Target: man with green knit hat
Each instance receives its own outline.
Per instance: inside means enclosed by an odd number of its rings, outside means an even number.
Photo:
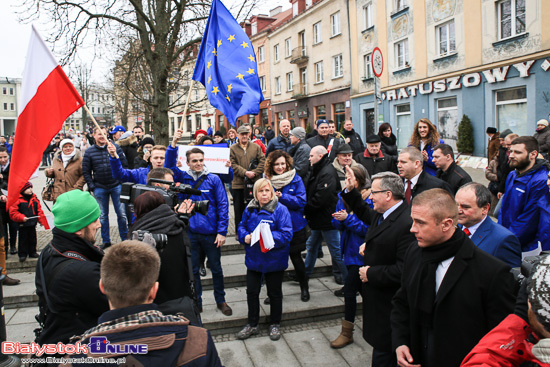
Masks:
[[[35,341],[40,344],[61,342],[66,344],[73,335],[79,335],[93,326],[97,325],[97,319],[101,314],[109,309],[107,298],[99,289],[100,265],[104,253],[95,243],[96,233],[101,226],[99,221],[100,209],[95,199],[87,192],[72,190],[59,196],[52,209],[54,224],[52,241],[44,248],[37,263],[35,283],[39,298],[40,322],[43,329]]]

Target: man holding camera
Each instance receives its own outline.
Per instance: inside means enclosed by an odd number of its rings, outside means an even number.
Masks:
[[[228,201],[224,186],[221,180],[217,175],[209,173],[204,164],[204,152],[198,148],[192,148],[185,153],[189,170],[183,173],[176,167],[177,151],[173,146],[168,150],[166,163],[176,172],[180,172],[176,180],[193,188],[202,191],[202,195],[185,196],[195,202],[195,213],[189,220],[189,237],[191,242],[193,271],[199,307],[202,311],[202,288],[199,270],[201,262],[200,256],[201,250],[205,253],[210,263],[212,274],[214,290],[214,296],[218,307],[224,315],[228,316],[232,315],[232,310],[225,300],[223,272],[221,265],[221,247],[225,244],[229,220],[228,211]],[[199,208],[203,206],[206,210]]]

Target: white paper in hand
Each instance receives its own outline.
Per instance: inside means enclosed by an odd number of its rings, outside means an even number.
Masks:
[[[270,225],[267,223],[263,222],[259,224],[260,228],[260,232],[264,248],[268,250],[270,250],[275,247],[274,246],[274,241],[271,230],[270,229]]]

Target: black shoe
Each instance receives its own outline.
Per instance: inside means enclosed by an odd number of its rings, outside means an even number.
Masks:
[[[201,277],[205,277],[206,275],[206,270],[204,266],[201,266],[199,270],[199,273]]]
[[[310,296],[309,291],[307,287],[303,287],[302,289],[301,287],[301,301],[304,302],[308,302],[310,300]]]
[[[303,259],[305,259],[307,255],[307,253],[302,253],[302,255],[301,255]]]
[[[100,246],[103,250],[105,250],[111,246],[111,243],[104,243],[104,244]]]
[[[34,253],[28,256],[31,258],[39,258],[39,254],[38,253]]]
[[[17,250],[16,247],[11,247],[10,250],[10,254],[17,254]]]
[[[23,262],[26,261],[27,257],[26,256],[24,257],[19,257],[19,262]]]
[[[209,260],[206,260],[206,268],[211,269],[211,266]]]
[[[320,259],[322,259],[324,256],[324,254],[322,250],[321,249],[318,253],[318,254],[317,258]]]
[[[341,276],[335,276],[335,282],[339,285],[344,285],[344,282]]]
[[[270,305],[270,298],[268,297],[267,296],[265,300],[264,301],[265,306],[266,305]]]
[[[344,287],[342,287],[342,288],[335,291],[334,290],[334,295],[338,297],[344,297]]]

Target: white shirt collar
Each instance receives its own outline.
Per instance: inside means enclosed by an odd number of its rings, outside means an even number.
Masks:
[[[470,235],[469,237],[471,238],[477,230],[482,223],[484,222],[487,217],[487,214],[481,221],[470,227],[465,227],[463,228],[467,228],[471,234]]]
[[[383,218],[384,220],[400,206],[403,202],[403,200],[402,200],[395,204],[383,213]]]
[[[415,187],[418,181],[419,177],[422,172],[421,170],[421,172],[412,178],[410,179],[411,183],[411,190]],[[405,191],[407,182],[406,184],[407,179],[405,179]]]

